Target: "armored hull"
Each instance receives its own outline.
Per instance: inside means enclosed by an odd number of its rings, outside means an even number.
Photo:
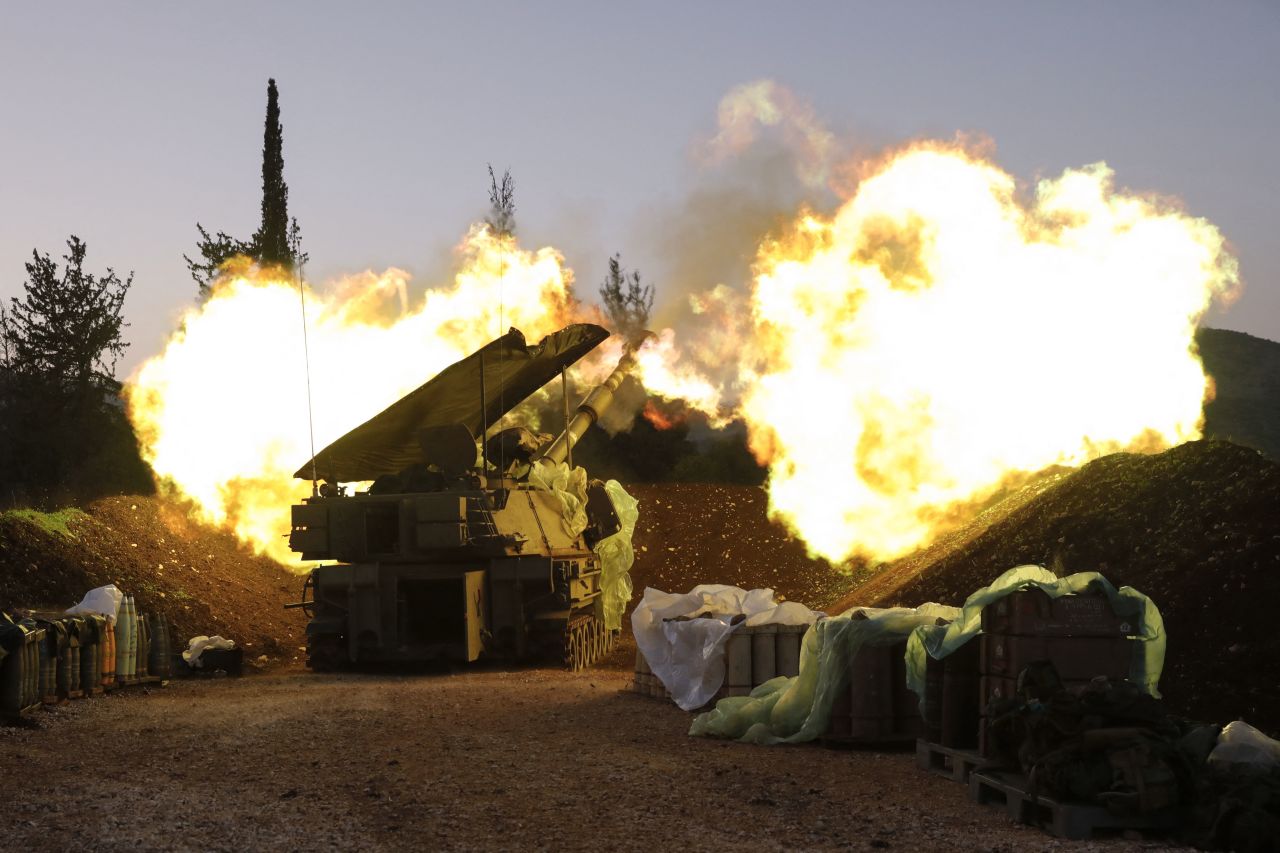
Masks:
[[[583,537],[567,531],[560,502],[554,493],[508,479],[495,487],[431,493],[315,498],[294,508],[291,546],[307,560],[338,560],[314,569],[309,580],[308,663],[314,668],[330,668],[351,663],[446,659],[465,663],[486,657],[561,659],[574,669],[590,663],[606,651],[612,640],[599,611],[601,564]]]
[[[490,438],[488,426],[607,337],[599,326],[570,326],[529,348],[516,330],[450,367],[317,455],[296,474],[317,481],[312,498],[292,508],[291,548],[305,561],[333,561],[310,572],[301,604],[311,617],[307,630],[309,667],[322,670],[355,664],[443,659],[466,663],[483,658],[553,659],[577,670],[609,651],[621,614],[612,610],[613,631],[607,627],[602,597],[602,561],[593,547],[623,527],[604,483],[587,486],[584,473],[564,464],[574,443],[603,412],[631,362],[630,354],[579,406],[560,437],[542,454],[528,429],[507,429]],[[348,496],[338,482],[373,481],[369,490]],[[523,458],[509,458],[506,448],[524,452]]]

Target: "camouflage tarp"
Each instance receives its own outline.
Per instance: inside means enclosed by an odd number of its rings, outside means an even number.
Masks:
[[[475,353],[451,365],[417,389],[325,448],[315,458],[315,476],[331,482],[371,481],[383,475],[395,474],[423,460],[417,436],[422,428],[462,424],[477,438],[486,425],[491,425],[558,374],[564,368],[576,362],[609,336],[607,330],[592,324],[573,324],[542,339],[538,344],[528,347],[522,334],[514,328]],[[293,475],[300,479],[312,479],[313,466],[310,460]],[[484,369],[484,407],[481,411],[480,366]]]

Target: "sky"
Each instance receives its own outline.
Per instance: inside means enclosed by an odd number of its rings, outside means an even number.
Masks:
[[[1239,260],[1245,289],[1232,306],[1212,312],[1206,323],[1280,341],[1280,96],[1280,4],[1272,2],[776,2],[494,3],[15,3],[0,9],[0,298],[20,295],[33,248],[59,257],[71,233],[88,243],[88,268],[135,272],[125,309],[131,348],[117,369],[122,378],[161,346],[197,292],[181,256],[195,253],[196,223],[246,238],[259,226],[262,128],[268,77],[279,82],[290,212],[302,226],[312,282],[391,265],[412,272],[420,284],[445,283],[451,250],[486,209],[489,162],[515,176],[518,232],[525,247],[555,246],[576,274],[581,296],[592,296],[614,251],[668,294],[716,283],[675,280],[688,272],[670,257],[671,229],[700,229],[690,195],[720,179],[694,152],[716,131],[716,105],[733,87],[766,78],[790,89],[854,149],[868,153],[920,137],[987,139],[1000,166],[1026,183],[1103,159],[1115,170],[1118,187],[1177,198],[1186,211],[1220,226]],[[731,175],[739,184],[753,182],[749,159]]]

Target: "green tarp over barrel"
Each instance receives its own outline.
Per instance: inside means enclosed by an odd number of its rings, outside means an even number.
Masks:
[[[432,379],[322,450],[314,459],[315,477],[332,482],[372,481],[383,475],[395,474],[423,460],[417,434],[424,428],[462,424],[478,437],[486,425],[492,425],[514,407],[597,346],[610,334],[602,327],[591,324],[573,324],[542,339],[537,345],[527,346],[523,334],[514,328],[469,356],[444,369]],[[314,465],[310,460],[293,475],[300,479],[312,479]],[[483,409],[481,403],[480,366],[483,365]]]

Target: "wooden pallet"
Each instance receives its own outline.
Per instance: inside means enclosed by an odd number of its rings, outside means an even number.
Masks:
[[[890,732],[873,737],[827,732],[819,737],[819,742],[824,748],[840,750],[870,750],[899,752],[910,748],[913,742],[919,739],[916,732]]]
[[[1063,803],[1046,796],[1031,797],[1026,777],[1019,774],[977,770],[969,775],[969,798],[980,804],[1003,805],[1009,817],[1018,822],[1041,827],[1056,837],[1074,840],[1088,839],[1100,832],[1122,832],[1128,830],[1161,832],[1176,828],[1178,821],[1176,812],[1153,815],[1114,815],[1101,806],[1082,803]]]
[[[916,743],[917,768],[929,771],[962,784],[966,783],[973,772],[986,761],[977,751],[954,748],[928,742],[920,738]]]

